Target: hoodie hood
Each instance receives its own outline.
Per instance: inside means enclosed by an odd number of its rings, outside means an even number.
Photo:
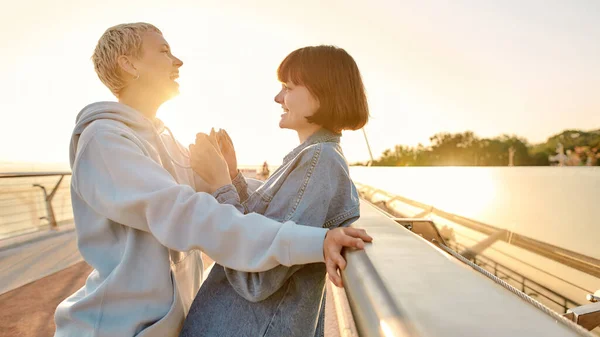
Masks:
[[[159,134],[163,132],[165,128],[164,123],[159,119],[150,120],[138,111],[122,103],[105,101],[93,103],[83,108],[76,117],[76,124],[71,138],[70,149],[70,165],[73,166],[79,138],[87,126],[93,122],[100,119],[107,119],[121,122],[136,132],[141,133],[150,132],[155,134]]]

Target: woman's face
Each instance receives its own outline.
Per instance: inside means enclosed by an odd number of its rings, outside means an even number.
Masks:
[[[147,32],[142,35],[142,54],[140,58],[132,60],[133,65],[139,77],[130,83],[143,91],[143,93],[166,101],[179,93],[179,84],[175,81],[179,76],[179,68],[183,65],[182,61],[173,55],[167,42],[161,34],[154,32]]]
[[[301,85],[297,85],[290,81],[282,84],[282,89],[275,97],[275,101],[281,105],[284,112],[279,123],[280,128],[293,129],[291,130],[301,131],[307,129],[314,128],[315,124],[309,123],[306,119],[306,117],[312,116],[318,109],[320,105],[317,99],[309,92],[307,88]]]

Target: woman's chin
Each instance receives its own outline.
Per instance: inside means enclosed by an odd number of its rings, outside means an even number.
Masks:
[[[279,121],[279,126],[281,129],[285,129],[287,128],[286,125],[285,121],[283,119]]]
[[[286,123],[279,122],[279,127],[282,129],[286,129],[295,130],[295,128],[293,126]]]
[[[178,96],[179,96],[180,92],[177,87],[177,89],[175,90],[171,90],[164,95],[165,97],[165,101],[171,100],[172,99]]]
[[[167,86],[163,88],[166,97],[167,97],[170,99],[175,97],[179,95],[180,91],[179,85],[178,83],[173,81],[172,83],[171,83]]]

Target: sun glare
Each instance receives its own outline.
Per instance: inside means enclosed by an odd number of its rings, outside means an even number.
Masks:
[[[445,176],[431,179],[437,180],[434,184],[438,186],[435,193],[432,197],[433,203],[438,208],[462,215],[476,215],[485,209],[494,199],[496,191],[495,183],[489,170],[467,169],[463,167],[448,167]]]

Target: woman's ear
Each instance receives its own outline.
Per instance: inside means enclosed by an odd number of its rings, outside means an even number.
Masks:
[[[117,62],[120,69],[124,74],[128,74],[132,77],[135,78],[139,77],[139,74],[132,61],[130,56],[122,55],[121,55],[117,58]]]

